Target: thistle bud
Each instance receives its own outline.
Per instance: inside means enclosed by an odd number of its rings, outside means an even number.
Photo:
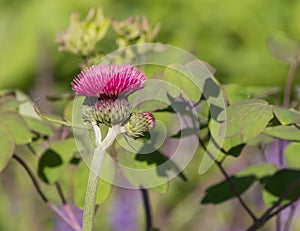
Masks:
[[[129,119],[125,126],[126,134],[131,137],[135,139],[142,137],[153,128],[155,124],[155,120],[153,115],[152,114],[148,112],[143,112],[145,113],[133,113],[131,114]]]
[[[117,124],[121,124],[124,122],[129,118],[131,110],[131,107],[126,99],[119,99],[115,100],[109,99],[105,99],[101,100],[98,100],[96,103],[93,115],[94,119],[95,120],[97,124],[102,123],[107,125],[110,126]]]

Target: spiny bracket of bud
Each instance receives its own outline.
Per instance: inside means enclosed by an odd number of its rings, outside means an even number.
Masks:
[[[155,120],[153,115],[149,112],[144,112],[142,113],[131,113],[130,117],[128,121],[125,126],[126,135],[135,139],[142,137],[144,137],[155,125]]]
[[[121,124],[127,120],[129,118],[131,110],[131,107],[126,99],[121,99],[113,100],[109,99],[106,99],[102,100],[98,100],[95,106],[95,111],[94,115],[97,123],[103,123],[109,126],[117,124]]]
[[[101,41],[105,36],[109,27],[110,23],[109,19],[104,17],[101,8],[96,9],[91,9],[88,14],[86,18],[82,21],[80,21],[80,15],[77,13],[73,13],[71,16],[69,29],[68,27],[65,32],[58,34],[55,41],[59,44],[59,51],[66,51],[78,55],[85,57],[91,56],[95,52],[97,43]]]
[[[126,99],[118,99],[114,100],[110,99],[100,99],[102,100],[97,100],[94,106],[93,105],[89,105],[86,103],[83,104],[82,111],[82,116],[84,120],[84,121],[98,124],[104,124],[110,127],[113,125],[117,124],[121,124],[121,125],[127,121],[130,115],[131,109],[131,107]],[[88,97],[86,98],[90,98],[92,97]]]

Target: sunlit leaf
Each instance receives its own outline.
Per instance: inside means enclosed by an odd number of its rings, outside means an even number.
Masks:
[[[157,191],[161,192],[165,192],[168,187],[168,172],[172,167],[172,169],[177,167],[170,162],[166,163],[169,159],[158,152],[153,152],[155,153],[145,154],[122,153],[122,155],[118,155],[118,161],[123,165],[127,167],[123,169],[124,174],[131,184],[137,187],[142,186],[146,188],[151,188]],[[141,174],[135,174],[137,173],[129,170],[133,169],[141,172]],[[143,170],[147,171],[147,174],[142,174]],[[166,166],[162,166],[165,162]],[[178,172],[181,171],[177,169]],[[184,177],[184,175],[181,176]]]
[[[68,165],[74,155],[77,151],[77,146],[76,148],[75,140],[72,138],[61,141],[56,142],[52,144],[51,144],[49,149],[43,153],[39,161],[38,168],[38,174],[43,181],[50,184],[56,182],[60,177]]]
[[[34,109],[33,103],[29,97],[25,94],[22,92],[18,90],[15,91],[17,101],[20,102],[19,108],[19,112],[21,115],[30,117],[38,119],[40,118],[38,116]]]
[[[85,199],[86,195],[86,188],[90,171],[86,164],[83,162],[81,162],[78,167],[76,171],[74,177],[73,184],[74,192],[73,190],[75,204],[80,208],[84,208]],[[112,186],[113,185],[109,183],[100,178],[99,179],[98,189],[97,192],[96,203],[99,204],[103,203],[108,197],[110,193]],[[106,163],[104,158],[104,162],[102,171],[107,171],[104,169],[108,166]]]
[[[300,129],[292,125],[288,126],[280,126],[268,127],[264,129],[263,133],[272,137],[285,140],[296,141],[300,141]]]
[[[32,139],[32,134],[24,119],[17,113],[13,112],[2,112],[0,113],[0,117],[1,119],[0,124],[6,127],[10,132],[13,138],[15,143],[18,145],[29,143]]]
[[[249,100],[234,104],[227,109],[227,123],[223,123],[223,129],[226,129],[226,137],[231,137],[241,135],[243,139],[243,141],[247,141],[254,138],[260,134],[264,129],[267,125],[269,121],[273,118],[272,108],[267,102],[260,100]]]
[[[224,85],[225,90],[226,94],[228,100],[230,105],[231,105],[238,102],[249,99],[250,97],[250,93],[245,89],[240,86],[233,84],[227,84],[229,85]]]
[[[164,78],[164,80],[171,84],[175,86],[175,89],[174,87],[170,88],[170,94],[175,97],[180,95],[181,93],[182,92],[188,96],[191,100],[196,101],[200,99],[201,95],[201,93],[195,83],[194,83],[185,75],[187,71],[184,66],[180,65],[176,65],[172,66],[172,65],[165,69]],[[182,70],[182,73],[178,72],[177,69]]]
[[[11,158],[12,158],[15,146],[14,141],[9,130],[4,126],[0,124],[0,138],[1,136],[0,143],[0,148],[1,152],[0,159],[0,172],[5,168]]]
[[[273,175],[277,170],[276,166],[272,164],[268,163],[264,163],[260,164],[257,164],[247,167],[241,171],[236,174],[237,177],[247,176],[251,175],[254,176],[259,179],[264,177]]]
[[[273,112],[274,114],[281,124],[285,125],[294,124],[300,124],[300,112],[297,111],[293,109],[289,109],[275,106],[273,106]]]
[[[18,109],[18,105],[19,107],[20,102],[16,101],[15,97],[9,96],[11,97],[6,97],[0,98],[0,111],[17,111]]]
[[[293,168],[295,168],[300,169],[300,143],[293,143],[295,142],[291,143],[285,148],[284,153],[285,159],[288,167]]]
[[[68,102],[64,110],[64,118],[69,121],[72,121],[73,105],[73,100],[72,100]]]
[[[28,126],[31,130],[36,132],[42,134],[50,136],[54,133],[53,132],[49,126],[42,121],[38,120],[34,118],[23,116],[25,117],[23,117],[26,122]]]
[[[220,149],[221,148],[226,152],[225,154],[237,157],[241,152],[245,144],[244,143],[242,139],[242,136],[237,136],[226,138],[220,134],[224,131],[222,131],[221,128],[222,125],[214,120],[210,120],[209,125],[211,136],[215,146],[216,146]]]

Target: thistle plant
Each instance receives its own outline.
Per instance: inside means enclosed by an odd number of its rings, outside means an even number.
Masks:
[[[96,65],[83,70],[72,82],[72,88],[77,94],[89,97],[95,97],[94,103],[83,105],[83,119],[91,123],[94,130],[96,146],[91,166],[87,189],[83,220],[83,230],[88,231],[92,230],[93,224],[93,219],[95,212],[95,204],[100,171],[102,166],[102,162],[107,149],[112,145],[118,134],[123,132],[135,138],[141,137],[147,132],[154,127],[154,118],[152,114],[148,112],[140,113],[131,113],[131,107],[128,101],[128,96],[132,93],[144,87],[146,77],[144,73],[135,67],[126,64],[120,65],[112,65]],[[100,124],[104,124],[110,127],[106,136],[102,141],[101,137]]]

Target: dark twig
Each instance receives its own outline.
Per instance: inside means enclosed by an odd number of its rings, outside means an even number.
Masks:
[[[145,212],[146,220],[146,229],[144,230],[148,231],[151,231],[152,227],[152,219],[151,208],[150,204],[149,195],[147,189],[145,189],[141,187],[140,190],[142,194],[143,203]]]
[[[61,187],[59,183],[60,182],[55,182],[55,185],[58,192],[59,196],[61,199],[63,206],[64,209],[68,216],[76,227],[80,230],[81,229],[81,225],[79,224],[78,220],[75,215],[73,211],[69,205],[68,204],[66,200]]]
[[[253,212],[250,209],[245,203],[237,189],[230,178],[226,171],[223,167],[221,162],[217,161],[206,147],[203,141],[199,138],[199,142],[208,155],[210,156],[221,172],[225,178],[229,185],[232,190],[235,194],[240,203],[245,210],[250,216],[255,222],[257,219]]]
[[[59,183],[57,182],[55,182],[55,185],[60,198],[61,198],[61,201],[63,205],[67,204],[66,200],[62,191],[62,189]]]
[[[248,231],[252,231],[256,230],[261,227],[270,219],[275,216],[283,210],[288,207],[292,205],[293,205],[293,203],[299,199],[299,197],[292,200],[288,203],[284,205],[280,206],[280,205],[283,201],[295,188],[296,187],[300,185],[300,179],[298,179],[291,184],[280,197],[273,205],[273,206],[266,210],[266,212],[256,221],[255,221],[251,227],[246,230]],[[279,208],[276,210],[274,209]]]
[[[13,158],[23,167],[30,177],[34,185],[34,186],[36,189],[42,200],[46,203],[48,203],[48,200],[42,191],[37,180],[32,172],[28,166],[23,159],[22,159],[16,155],[14,153]]]
[[[41,198],[47,205],[50,208],[63,220],[74,230],[76,231],[80,231],[81,230],[79,226],[74,225],[72,221],[65,216],[55,205],[48,201],[47,197],[45,196],[40,187],[38,181],[29,167],[23,159],[22,159],[18,156],[14,154],[13,157],[19,164],[23,167],[30,177],[37,191]]]

